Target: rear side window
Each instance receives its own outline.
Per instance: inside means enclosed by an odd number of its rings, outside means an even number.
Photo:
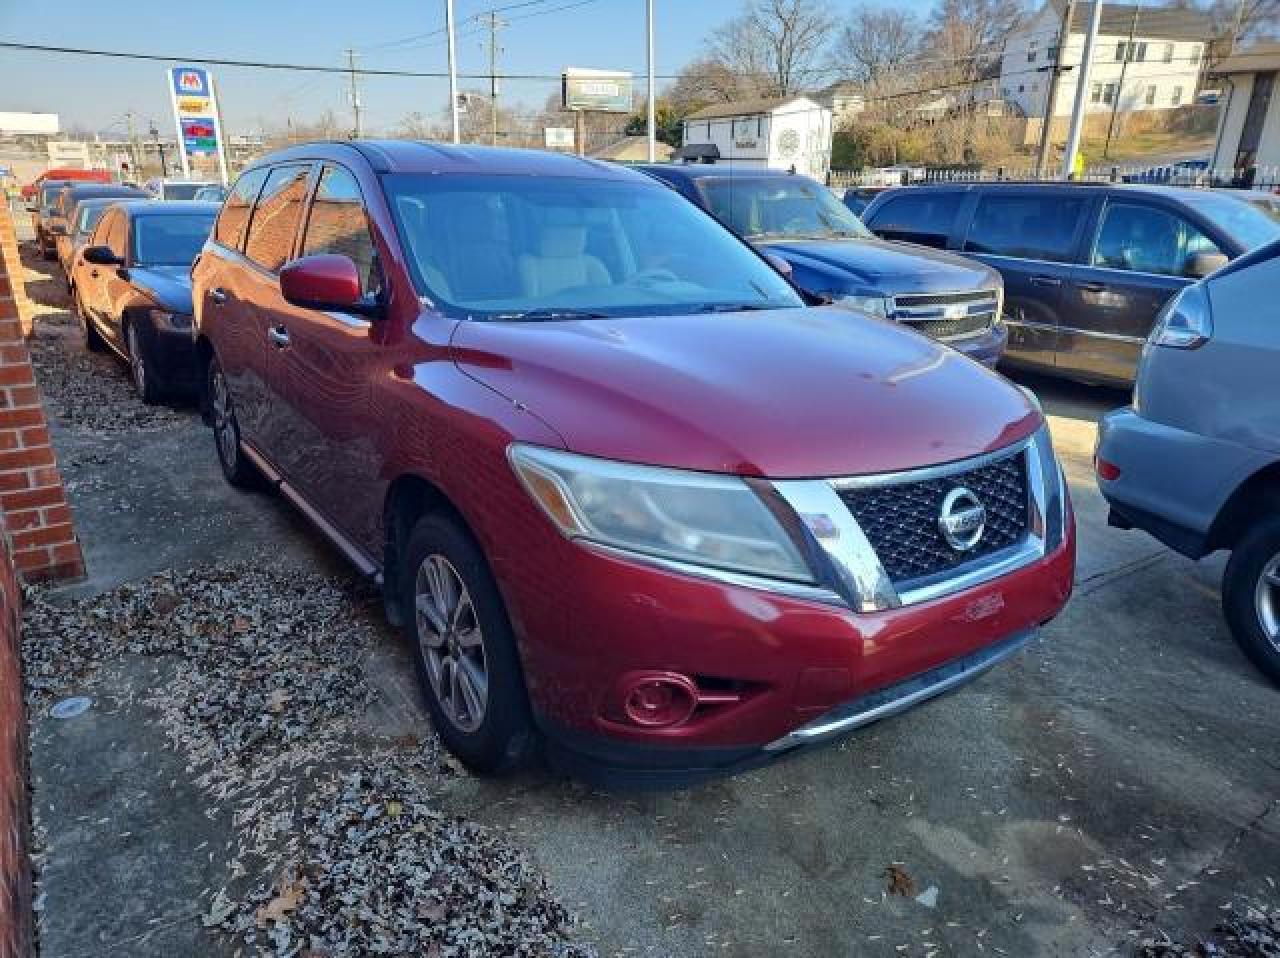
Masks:
[[[274,168],[267,177],[254,210],[245,247],[245,254],[249,259],[268,270],[275,272],[287,261],[291,254],[301,217],[311,170],[311,165],[293,165]]]
[[[116,212],[109,226],[104,238],[104,243],[119,257],[123,259],[125,255],[127,246],[127,218],[122,212]]]
[[[329,253],[345,255],[354,261],[361,278],[362,292],[366,294],[378,291],[380,287],[375,245],[357,181],[351,173],[339,167],[325,165],[312,203],[303,244],[303,255]]]
[[[1086,207],[1086,199],[1047,192],[1030,194],[986,194],[979,198],[964,247],[965,251],[1048,261],[1065,262],[1070,260],[1078,225]]]
[[[912,194],[909,187],[906,192],[885,202],[866,223],[869,227],[884,238],[920,244],[937,248],[945,248],[963,197],[963,193],[937,190],[922,190]]]
[[[1092,265],[1118,269],[1178,276],[1187,275],[1191,257],[1197,253],[1219,253],[1218,247],[1196,227],[1182,217],[1158,208],[1126,203],[1109,203],[1100,224],[1092,255]]]
[[[251,209],[267,173],[266,169],[256,169],[245,173],[238,180],[228,195],[215,226],[214,239],[219,244],[235,250],[241,249]]]

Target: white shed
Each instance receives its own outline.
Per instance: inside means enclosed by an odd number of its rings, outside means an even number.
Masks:
[[[683,141],[686,146],[712,144],[717,148],[722,162],[743,166],[752,166],[794,171],[823,179],[829,170],[832,138],[832,111],[804,95],[778,98],[741,101],[713,105],[689,115],[683,122]]]

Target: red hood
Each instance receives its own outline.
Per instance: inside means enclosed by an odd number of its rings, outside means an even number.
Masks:
[[[1042,419],[1018,388],[953,351],[894,325],[832,309],[800,309],[773,312],[522,323],[463,322],[453,338],[454,358],[465,372],[529,409],[561,434],[569,450],[598,457],[707,471],[786,478],[833,476],[906,469],[958,459],[999,448],[1032,433]]]

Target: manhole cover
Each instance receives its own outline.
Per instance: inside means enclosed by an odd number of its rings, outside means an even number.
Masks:
[[[50,714],[56,719],[67,719],[76,717],[87,711],[92,706],[92,701],[89,697],[79,696],[61,700],[51,707]]]

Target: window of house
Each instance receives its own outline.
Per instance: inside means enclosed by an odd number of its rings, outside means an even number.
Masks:
[[[1097,104],[1102,102],[1102,83],[1093,83],[1091,88],[1090,99],[1092,103]]]
[[[1031,40],[1028,47],[1026,59],[1028,63],[1032,63],[1036,62],[1038,50],[1037,51],[1038,40]]]
[[[1157,89],[1155,85],[1147,85],[1144,99],[1145,105],[1150,106],[1154,105],[1156,100],[1156,95]]]
[[[1093,265],[1116,269],[1179,276],[1185,275],[1192,253],[1218,252],[1218,247],[1198,229],[1180,216],[1157,208],[1128,203],[1112,203],[1107,205],[1094,243],[1091,260]]]
[[[253,204],[267,175],[267,169],[256,169],[244,173],[236,182],[225,201],[215,227],[214,240],[221,245],[237,250],[241,249],[245,231]]]
[[[1163,47],[1162,62],[1167,63],[1171,63],[1174,57],[1175,45],[1172,43],[1165,43]]]
[[[1137,46],[1135,58],[1138,62],[1143,62],[1146,60],[1146,56],[1148,44],[1145,42],[1139,42]]]
[[[1176,86],[1173,88],[1171,100],[1173,106],[1177,106],[1182,103],[1183,91],[1183,86]]]
[[[1020,93],[1024,93],[1026,88],[1025,89],[1025,84],[1019,84],[1018,91]]]
[[[1117,83],[1113,82],[1107,82],[1103,89],[1103,102],[1108,105],[1115,104],[1118,88]]]
[[[987,194],[980,197],[964,246],[964,251],[1059,262],[1068,260],[1071,254],[1079,222],[1086,209],[1086,199],[1061,197],[1050,191],[1028,194]]]
[[[1201,46],[1198,44],[1193,44],[1191,48],[1189,56],[1189,61],[1192,65],[1196,65],[1199,63],[1201,55]]]
[[[301,216],[311,169],[310,164],[278,166],[268,174],[253,213],[245,246],[245,255],[255,263],[275,273],[290,258]]]
[[[1128,44],[1124,41],[1119,41],[1116,45],[1114,58],[1115,62],[1123,62],[1126,58]]]
[[[362,294],[374,293],[380,288],[375,245],[358,183],[350,172],[340,167],[326,166],[321,176],[309,213],[303,244],[303,255],[330,253],[345,255],[355,263],[361,279]]]

